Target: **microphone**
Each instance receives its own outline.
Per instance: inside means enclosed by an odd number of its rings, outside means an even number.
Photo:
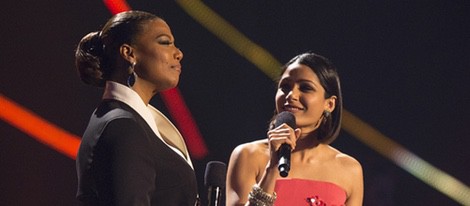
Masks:
[[[222,195],[224,191],[225,187],[226,175],[226,164],[222,162],[218,161],[211,161],[207,163],[205,172],[204,181],[205,186],[208,187],[208,206],[220,206],[224,205],[222,202]]]
[[[278,152],[279,160],[278,164],[278,168],[281,177],[287,177],[290,170],[291,146],[287,144],[282,144]],[[292,113],[285,111],[283,111],[277,115],[274,122],[274,126],[275,128],[279,126],[284,123],[285,123],[290,127],[294,129],[296,128],[296,122],[295,117]]]

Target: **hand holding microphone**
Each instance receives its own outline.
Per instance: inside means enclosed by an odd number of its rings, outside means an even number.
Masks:
[[[290,163],[291,151],[292,149],[290,145],[285,143],[280,146],[278,153],[279,159],[278,164],[278,168],[281,177],[287,177],[290,170]],[[296,122],[295,117],[292,113],[284,111],[284,112],[279,113],[276,117],[274,122],[274,126],[275,128],[285,123],[286,124],[290,127],[295,130],[296,128]]]

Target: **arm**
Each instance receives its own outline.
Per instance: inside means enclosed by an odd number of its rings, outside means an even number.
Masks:
[[[231,206],[236,206],[249,205],[248,200],[248,195],[257,182],[264,191],[272,194],[274,190],[275,179],[278,177],[277,172],[277,168],[271,168],[266,167],[269,160],[269,151],[266,144],[260,143],[251,143],[247,144],[241,145],[234,149],[231,155],[228,167],[226,187],[226,205]]]
[[[289,144],[293,148],[295,148],[295,142],[301,131],[297,128],[295,131],[286,124],[282,124],[282,125],[268,132],[268,140],[261,141],[239,145],[239,146],[235,148],[230,157],[227,173],[226,193],[227,205],[249,205],[248,200],[248,195],[252,189],[254,184],[258,184],[265,193],[273,194],[276,179],[280,177],[277,167],[277,163],[279,159],[277,155],[277,151],[282,144],[285,143]]]
[[[349,167],[349,171],[351,175],[351,191],[346,203],[347,206],[362,206],[363,202],[363,192],[364,194],[363,187],[363,174],[362,167],[358,161],[354,159],[352,159],[352,160]]]
[[[245,204],[248,200],[248,194],[251,190],[251,187],[257,182],[256,178],[258,169],[256,165],[257,161],[253,161],[258,157],[253,156],[252,151],[253,144],[252,146],[246,144],[238,146],[234,149],[230,157],[227,171],[226,190],[226,205],[240,206]],[[250,162],[250,157],[250,155],[252,159]]]
[[[261,187],[263,191],[269,194],[273,194],[275,185],[275,180],[280,177],[277,167],[278,158],[277,155],[277,151],[282,143],[288,143],[295,149],[295,138],[300,135],[300,129],[294,130],[285,124],[281,126],[268,132],[269,140],[264,142],[260,141],[241,145],[234,149],[230,158],[228,167],[226,187],[226,204],[236,206],[245,205],[249,205],[248,200],[248,195],[252,189],[253,185],[257,184]]]

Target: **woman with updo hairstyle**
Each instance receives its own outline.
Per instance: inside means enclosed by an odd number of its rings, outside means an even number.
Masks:
[[[139,11],[126,11],[115,15],[98,31],[91,32],[82,38],[76,50],[76,65],[79,75],[83,82],[90,85],[104,88],[104,92],[100,103],[92,115],[82,138],[76,161],[78,180],[77,198],[80,205],[185,205],[192,206],[198,204],[197,183],[193,166],[183,138],[175,126],[159,111],[149,103],[152,97],[161,92],[176,87],[179,81],[183,54],[175,45],[175,39],[167,23],[159,17],[147,12]]]
[[[228,167],[226,187],[226,193],[227,205],[232,206],[238,205],[257,206],[313,205],[326,206],[334,205],[341,206],[361,206],[363,199],[363,181],[362,166],[355,158],[343,153],[330,145],[338,135],[341,127],[342,105],[342,97],[339,77],[335,67],[326,57],[310,52],[306,52],[296,56],[286,63],[281,69],[281,75],[278,81],[275,101],[276,109],[275,114],[270,123],[266,138],[242,144],[236,147],[231,154]]]

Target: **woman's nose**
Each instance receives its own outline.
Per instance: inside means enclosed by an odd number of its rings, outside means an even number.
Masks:
[[[176,47],[177,51],[175,54],[175,59],[179,60],[180,62],[182,60],[183,56],[184,56],[182,51],[178,48],[177,49]]]
[[[298,100],[299,98],[299,92],[297,88],[295,87],[293,87],[288,93],[286,96],[286,99],[289,100]]]

